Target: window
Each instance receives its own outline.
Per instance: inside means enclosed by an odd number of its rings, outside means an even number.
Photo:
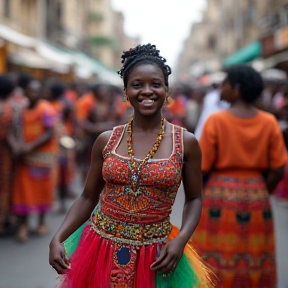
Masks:
[[[4,0],[4,14],[6,17],[10,17],[10,11],[11,13],[10,8],[10,1],[8,0]]]

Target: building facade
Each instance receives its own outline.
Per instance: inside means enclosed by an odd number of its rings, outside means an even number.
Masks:
[[[227,66],[239,63],[250,63],[256,60],[262,63],[259,68],[264,69],[274,65],[281,67],[276,62],[287,56],[283,54],[277,58],[277,54],[286,50],[288,46],[288,31],[286,27],[288,26],[288,0],[275,0],[277,1],[263,0],[260,1],[254,0],[232,1],[228,0],[208,0],[206,9],[203,15],[203,20],[199,23],[193,24],[189,35],[186,40],[185,44],[179,58],[177,72],[179,76],[184,75],[196,76],[215,71]],[[274,61],[270,60],[264,60],[274,55]]]
[[[60,61],[63,69],[63,65],[69,64],[69,60],[63,60],[65,55],[61,58],[61,50],[85,53],[86,57],[91,57],[95,59],[95,63],[99,66],[103,65],[104,69],[114,69],[119,68],[119,60],[122,52],[128,41],[137,43],[137,39],[133,39],[127,36],[124,31],[124,18],[120,13],[113,11],[110,0],[32,0],[2,0],[0,6],[0,72],[6,71],[7,67],[5,63],[20,59],[19,53],[29,55],[34,59],[34,63],[41,62],[40,58],[51,54],[52,60]],[[55,46],[55,49],[47,46],[47,43]],[[36,45],[34,40],[36,40],[42,45]],[[46,68],[43,59],[42,68]],[[33,61],[29,61],[28,65],[32,65]],[[49,48],[51,53],[46,53]],[[31,44],[27,44],[30,40]]]

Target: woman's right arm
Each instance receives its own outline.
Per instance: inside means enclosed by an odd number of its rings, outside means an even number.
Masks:
[[[267,189],[269,193],[272,193],[277,186],[278,183],[280,182],[284,175],[285,166],[287,162],[287,153],[286,149],[283,135],[278,123],[275,117],[271,115],[273,125],[271,129],[271,135],[269,138],[270,141],[268,151],[269,166],[269,170],[265,179]]]
[[[273,193],[274,189],[276,188],[278,184],[282,179],[284,175],[285,167],[286,166],[283,166],[273,170],[269,170],[268,174],[265,180],[267,189],[270,194]]]
[[[75,202],[71,207],[60,228],[50,243],[50,249],[49,262],[56,270],[59,274],[63,274],[68,267],[69,269],[69,263],[66,257],[64,248],[62,242],[65,240],[85,222],[88,220],[99,199],[100,194],[103,188],[105,183],[102,176],[102,171],[103,159],[102,152],[111,134],[111,130],[101,134],[96,140],[92,150],[91,161],[91,166],[86,181],[83,193]]]

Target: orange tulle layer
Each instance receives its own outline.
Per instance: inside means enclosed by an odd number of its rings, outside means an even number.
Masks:
[[[210,270],[205,266],[196,252],[190,244],[186,245],[184,253],[188,259],[191,266],[189,269],[196,275],[197,281],[192,285],[186,286],[181,280],[182,286],[164,286],[158,280],[159,286],[157,282],[158,273],[150,269],[150,265],[156,260],[158,245],[162,249],[165,244],[157,244],[145,245],[135,248],[135,246],[119,244],[100,236],[92,229],[90,224],[87,225],[83,232],[78,246],[70,258],[71,268],[62,280],[60,288],[160,288],[164,287],[179,288],[209,288],[214,287],[215,280]],[[169,236],[169,240],[175,238],[179,232],[179,228],[173,227],[171,234]],[[189,276],[178,271],[179,277],[184,280]],[[169,276],[166,283],[169,284]]]

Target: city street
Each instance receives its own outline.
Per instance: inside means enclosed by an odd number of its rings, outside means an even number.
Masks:
[[[52,288],[56,287],[57,283],[55,271],[51,269],[48,263],[48,247],[50,239],[59,227],[63,219],[64,215],[59,215],[55,212],[51,212],[48,218],[50,233],[46,236],[41,238],[31,235],[30,240],[24,244],[19,244],[12,238],[5,238],[0,240],[0,288]],[[274,211],[274,217],[276,224],[277,250],[277,258],[279,274],[279,288],[288,288],[288,275],[287,271],[288,263],[288,206],[281,205],[273,198],[271,198]],[[181,188],[178,193],[172,214],[172,223],[178,226],[181,225],[181,217],[184,198],[183,189]],[[78,180],[74,186],[80,194],[81,188]],[[33,225],[35,221],[32,217],[31,224]]]

